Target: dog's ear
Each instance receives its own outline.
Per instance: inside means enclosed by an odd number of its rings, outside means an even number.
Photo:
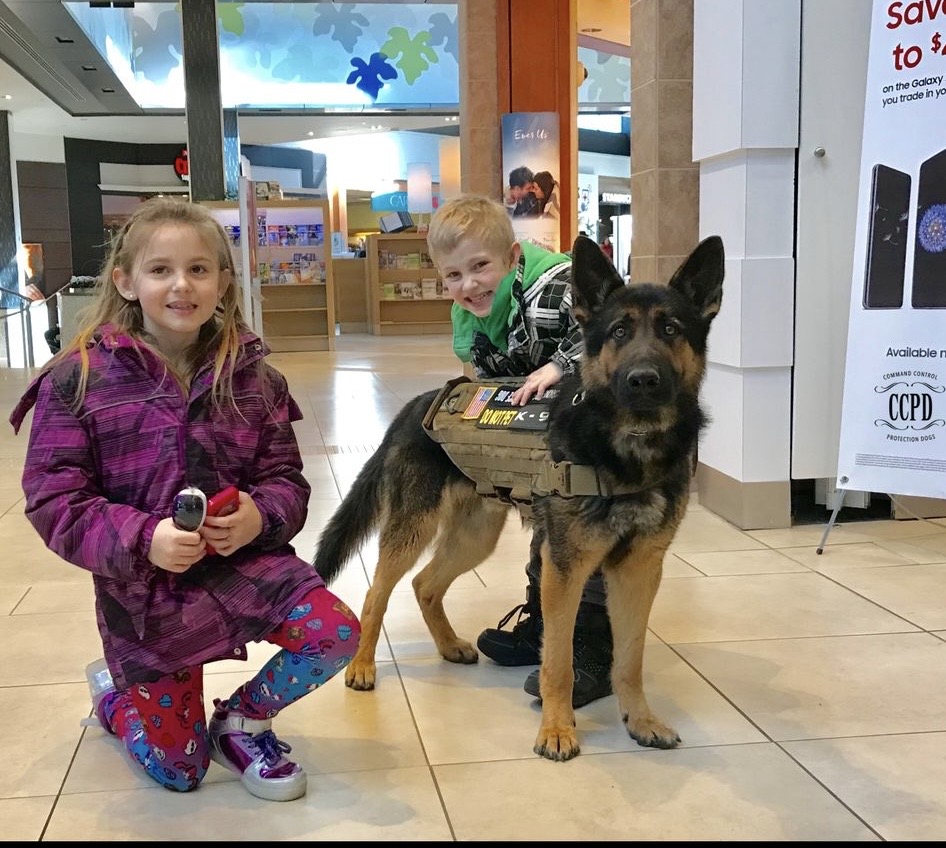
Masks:
[[[670,280],[669,285],[684,295],[697,309],[704,318],[711,319],[718,313],[721,303],[725,259],[722,239],[718,236],[709,236],[700,242],[691,254],[681,265]]]
[[[572,312],[579,324],[583,326],[614,290],[623,287],[624,283],[623,279],[597,243],[588,237],[579,235],[575,240],[572,251],[573,260],[572,271]]]

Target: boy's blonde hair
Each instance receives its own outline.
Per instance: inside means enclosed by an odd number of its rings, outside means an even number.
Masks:
[[[465,194],[450,200],[438,208],[432,217],[427,236],[428,251],[435,264],[439,264],[439,257],[454,250],[462,240],[475,237],[489,251],[498,255],[507,255],[516,240],[509,213],[500,203],[481,195]]]
[[[197,342],[188,352],[186,373],[176,375],[187,385],[210,352],[214,350],[213,402],[218,405],[225,400],[232,402],[232,380],[241,331],[246,329],[239,303],[239,294],[229,238],[206,207],[184,200],[155,197],[141,204],[112,238],[108,256],[96,284],[93,303],[81,313],[82,321],[74,338],[45,366],[45,371],[78,350],[81,370],[75,405],[79,406],[83,400],[89,377],[88,347],[102,324],[112,324],[121,332],[140,340],[151,341],[145,331],[140,303],[136,300],[126,300],[119,292],[113,280],[113,272],[119,268],[129,276],[134,276],[138,259],[158,227],[168,224],[190,226],[217,258],[220,273],[230,272],[231,278],[212,317],[201,328]]]

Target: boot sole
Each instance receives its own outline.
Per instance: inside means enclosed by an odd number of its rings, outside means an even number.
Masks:
[[[242,773],[211,743],[210,756],[214,761],[239,777],[242,784],[249,793],[264,800],[281,802],[295,800],[305,795],[307,790],[307,777],[303,772],[301,780],[287,781],[280,783],[255,781],[245,773]]]

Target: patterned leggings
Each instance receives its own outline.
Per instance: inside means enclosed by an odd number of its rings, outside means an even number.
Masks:
[[[109,729],[120,737],[132,758],[154,779],[168,789],[188,791],[199,786],[210,764],[209,742],[203,696],[203,665],[180,670],[151,683],[133,685],[130,689],[114,693],[104,704],[104,717]],[[250,718],[265,719],[273,717],[282,709],[325,683],[348,664],[357,649],[360,636],[360,625],[352,611],[325,587],[319,587],[305,596],[275,631],[264,639],[283,648],[251,680],[244,684],[220,705]]]

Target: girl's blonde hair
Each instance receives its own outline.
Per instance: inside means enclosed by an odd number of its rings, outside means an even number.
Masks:
[[[455,249],[462,240],[474,237],[489,251],[498,255],[506,255],[516,241],[509,213],[503,205],[485,196],[466,194],[447,201],[432,216],[427,236],[428,252],[436,265],[439,257]]]
[[[217,257],[220,272],[230,272],[231,279],[218,304],[214,314],[201,328],[197,341],[189,350],[184,373],[175,373],[187,386],[210,352],[214,351],[213,404],[233,403],[232,380],[240,343],[240,334],[246,327],[239,304],[239,294],[229,240],[225,232],[206,207],[184,200],[156,197],[141,204],[111,240],[109,253],[96,284],[93,303],[82,312],[80,325],[74,338],[44,367],[46,371],[78,350],[80,360],[80,375],[75,401],[76,406],[81,405],[87,387],[90,367],[88,350],[98,329],[104,324],[113,324],[120,332],[155,346],[144,328],[140,303],[136,300],[126,300],[119,292],[113,280],[114,269],[120,269],[130,276],[135,272],[136,261],[158,227],[165,225],[192,226],[204,243]]]

